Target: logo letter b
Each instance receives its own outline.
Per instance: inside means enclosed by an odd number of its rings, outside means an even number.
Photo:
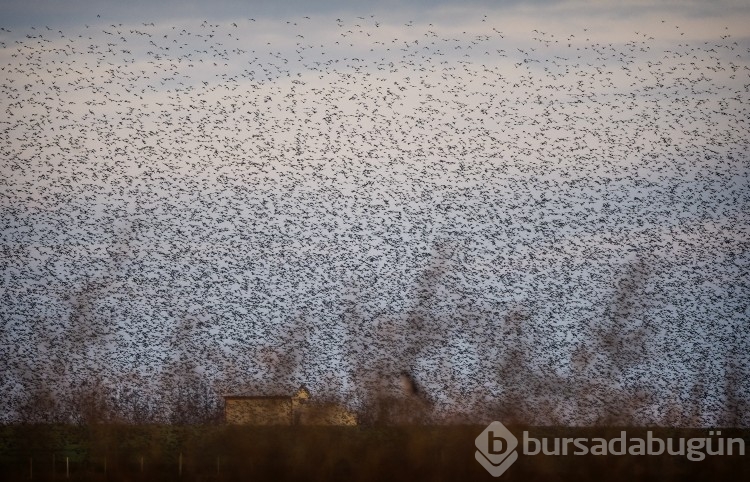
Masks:
[[[497,437],[493,431],[487,431],[488,441],[488,450],[489,454],[496,455],[502,454],[506,451],[507,447],[507,443],[505,438],[501,436]],[[499,444],[499,449],[496,444]]]

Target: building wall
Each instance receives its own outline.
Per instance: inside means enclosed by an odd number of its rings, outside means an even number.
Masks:
[[[349,426],[357,425],[357,416],[342,406],[332,403],[318,403],[310,401],[309,392],[301,389],[294,397],[225,397],[225,419],[227,424],[250,425],[326,425]]]
[[[249,399],[226,399],[225,404],[225,416],[227,424],[254,425],[290,425],[293,423],[292,402],[290,398],[253,398]]]

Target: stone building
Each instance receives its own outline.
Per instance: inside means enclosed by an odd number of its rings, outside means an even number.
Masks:
[[[339,425],[348,426],[357,425],[357,416],[340,405],[331,403],[322,403],[311,400],[309,391],[302,386],[293,396],[280,395],[264,396],[225,396],[225,420],[227,424],[242,425]]]

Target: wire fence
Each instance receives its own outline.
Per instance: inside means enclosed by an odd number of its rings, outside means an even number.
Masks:
[[[221,455],[193,457],[180,454],[176,457],[155,457],[151,455],[116,455],[84,458],[65,451],[41,452],[37,451],[30,455],[6,453],[0,465],[0,478],[7,480],[101,480],[118,479],[124,477],[130,480],[148,479],[157,477],[161,480],[187,478],[191,480],[222,480],[223,471],[229,477],[234,462],[230,457]]]

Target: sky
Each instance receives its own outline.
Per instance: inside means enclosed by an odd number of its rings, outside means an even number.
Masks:
[[[750,7],[744,2],[170,2],[7,2],[0,5],[0,138],[1,286],[0,385],[8,396],[0,404],[0,421],[17,421],[45,393],[69,407],[77,394],[67,386],[103,386],[119,406],[166,420],[187,387],[217,394],[290,393],[303,383],[314,393],[361,409],[379,396],[401,396],[399,374],[409,372],[441,420],[512,418],[543,424],[639,423],[692,426],[749,425],[750,401],[748,306],[748,90],[750,86]]]

